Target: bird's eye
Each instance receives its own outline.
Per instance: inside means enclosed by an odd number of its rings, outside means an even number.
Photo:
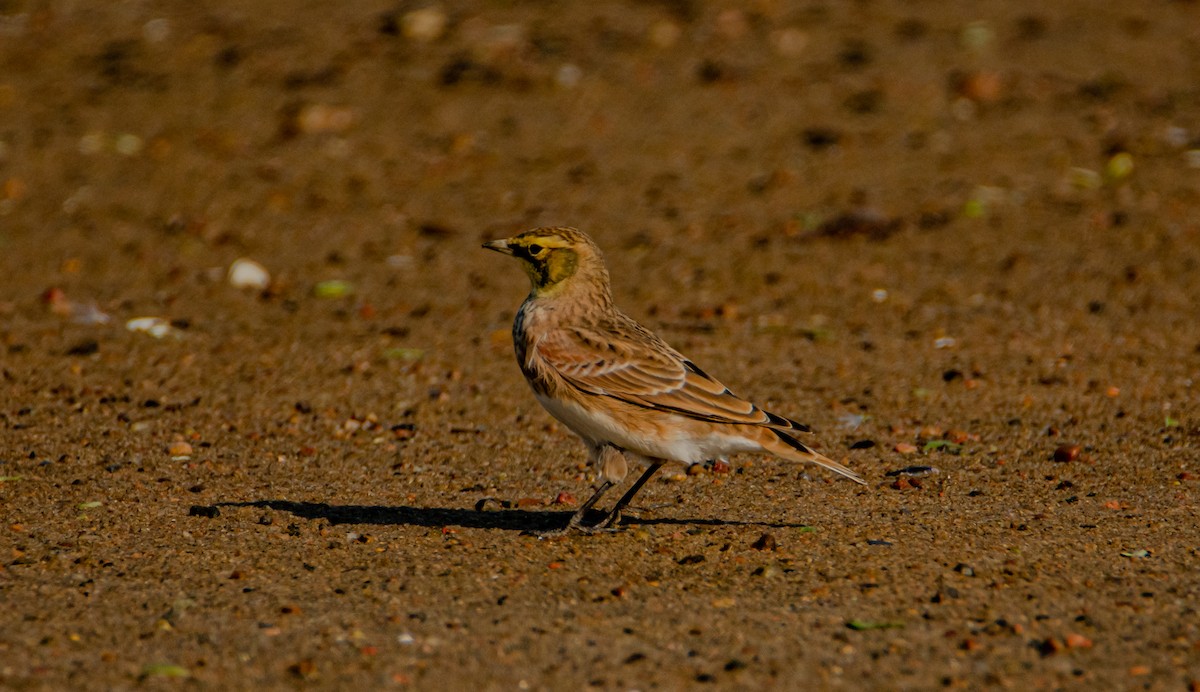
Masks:
[[[537,244],[532,244],[527,247],[528,252],[531,256],[535,256],[541,254],[543,247]]]

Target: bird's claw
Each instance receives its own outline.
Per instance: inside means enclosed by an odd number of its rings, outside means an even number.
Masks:
[[[601,533],[614,533],[622,530],[619,526],[622,513],[618,510],[609,513],[593,525],[584,525],[581,518],[577,519],[573,517],[565,526],[553,529],[538,531],[531,531],[528,533],[541,539],[559,537],[575,532],[585,535],[593,535]]]

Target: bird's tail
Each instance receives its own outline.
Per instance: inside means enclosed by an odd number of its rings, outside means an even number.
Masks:
[[[826,468],[863,485],[867,484],[863,478],[847,467],[822,455],[801,442],[786,432],[764,427],[759,429],[761,432],[759,442],[765,450],[787,460],[809,462]]]

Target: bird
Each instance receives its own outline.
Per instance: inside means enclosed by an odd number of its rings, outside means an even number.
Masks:
[[[616,530],[624,510],[640,489],[666,463],[699,464],[723,459],[735,453],[769,453],[786,460],[816,464],[863,485],[867,483],[854,471],[814,450],[797,437],[811,432],[811,427],[765,410],[735,393],[614,305],[608,268],[600,248],[586,233],[570,227],[538,227],[507,238],[485,242],[482,247],[516,258],[531,281],[531,290],[515,315],[512,331],[516,359],[538,402],[583,441],[597,478],[595,493],[574,512],[565,526],[542,535]],[[624,481],[631,462],[646,469],[597,523],[584,524],[586,515],[608,490]]]

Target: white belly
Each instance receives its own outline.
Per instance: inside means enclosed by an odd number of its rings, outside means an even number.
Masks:
[[[605,414],[587,410],[577,404],[551,399],[538,395],[538,400],[548,412],[591,445],[610,444],[646,457],[694,464],[716,459],[722,459],[733,453],[763,451],[760,445],[742,436],[712,432],[696,434],[694,421],[678,416],[679,425],[669,425],[670,417],[663,417],[667,425],[655,426],[661,429],[654,435],[639,433],[619,424]]]

